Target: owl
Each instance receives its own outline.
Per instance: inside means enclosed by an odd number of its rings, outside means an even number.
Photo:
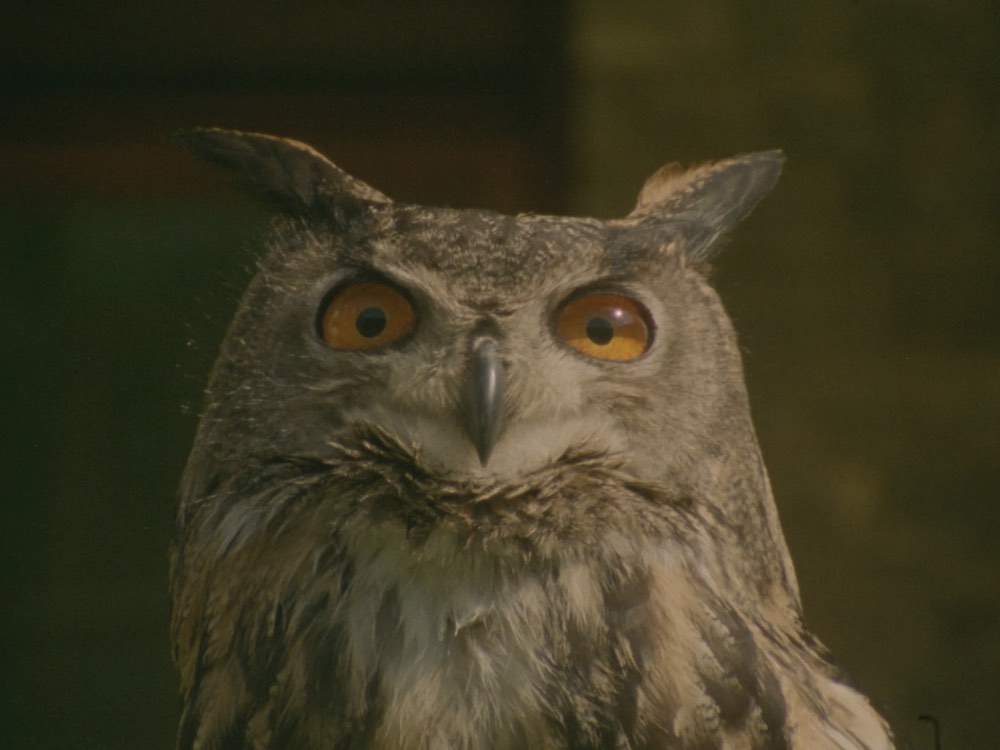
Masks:
[[[706,273],[719,239],[744,218],[778,180],[783,158],[778,151],[755,153],[692,168],[664,167],[647,181],[631,214],[617,221],[404,205],[350,176],[304,143],[258,134],[204,128],[178,137],[198,155],[222,167],[278,213],[269,244],[220,348],[181,488],[171,567],[173,649],[181,680],[180,750],[444,750],[892,748],[892,731],[867,698],[850,686],[803,623],[797,585],[752,424],[735,333]]]

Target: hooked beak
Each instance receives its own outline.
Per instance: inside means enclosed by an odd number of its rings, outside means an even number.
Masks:
[[[464,421],[467,433],[477,451],[481,464],[486,467],[502,423],[503,413],[504,379],[504,369],[500,357],[498,344],[493,338],[482,337],[475,342],[472,349],[471,361],[467,376]]]

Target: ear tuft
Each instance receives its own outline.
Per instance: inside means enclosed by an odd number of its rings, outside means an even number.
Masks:
[[[253,194],[293,215],[312,215],[326,213],[343,203],[391,203],[385,195],[340,169],[313,148],[302,142],[268,135],[213,128],[199,128],[178,132],[173,137],[201,158],[233,173],[239,183]]]
[[[694,261],[702,261],[708,258],[717,239],[747,217],[760,200],[776,185],[785,158],[781,151],[774,150],[747,154],[685,170],[676,164],[666,165],[651,176],[642,188],[635,208],[626,220],[647,226],[663,223],[676,231],[684,241],[686,254]]]

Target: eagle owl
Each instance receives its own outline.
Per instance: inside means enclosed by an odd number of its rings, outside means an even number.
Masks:
[[[689,169],[667,166],[648,179],[631,214],[615,221],[402,205],[344,172],[306,144],[265,135],[206,129],[179,136],[197,154],[227,170],[280,213],[268,248],[231,324],[207,387],[204,408],[182,484],[172,562],[172,638],[184,702],[177,746],[182,750],[386,748],[392,750],[891,748],[891,730],[865,697],[846,684],[802,623],[797,585],[753,429],[734,331],[705,273],[718,239],[748,214],[779,177],[781,152],[755,153]]]

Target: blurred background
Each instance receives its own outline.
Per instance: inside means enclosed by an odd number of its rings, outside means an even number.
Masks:
[[[0,561],[2,565],[0,728],[5,748],[169,749],[179,705],[168,640],[167,554],[176,486],[195,427],[199,395],[221,335],[252,268],[266,214],[168,140],[175,129],[207,124],[270,132],[310,141],[346,169],[399,200],[616,217],[627,213],[644,178],[666,161],[692,162],[777,146],[789,155],[784,178],[717,260],[716,281],[740,332],[757,425],[801,583],[808,622],[865,690],[877,697],[916,749],[934,746],[921,712],[940,718],[945,750],[995,747],[1000,731],[1000,218],[1000,5],[993,0],[824,0],[812,2],[717,0],[463,0],[119,3],[6,0],[0,7],[0,383],[4,393]]]

